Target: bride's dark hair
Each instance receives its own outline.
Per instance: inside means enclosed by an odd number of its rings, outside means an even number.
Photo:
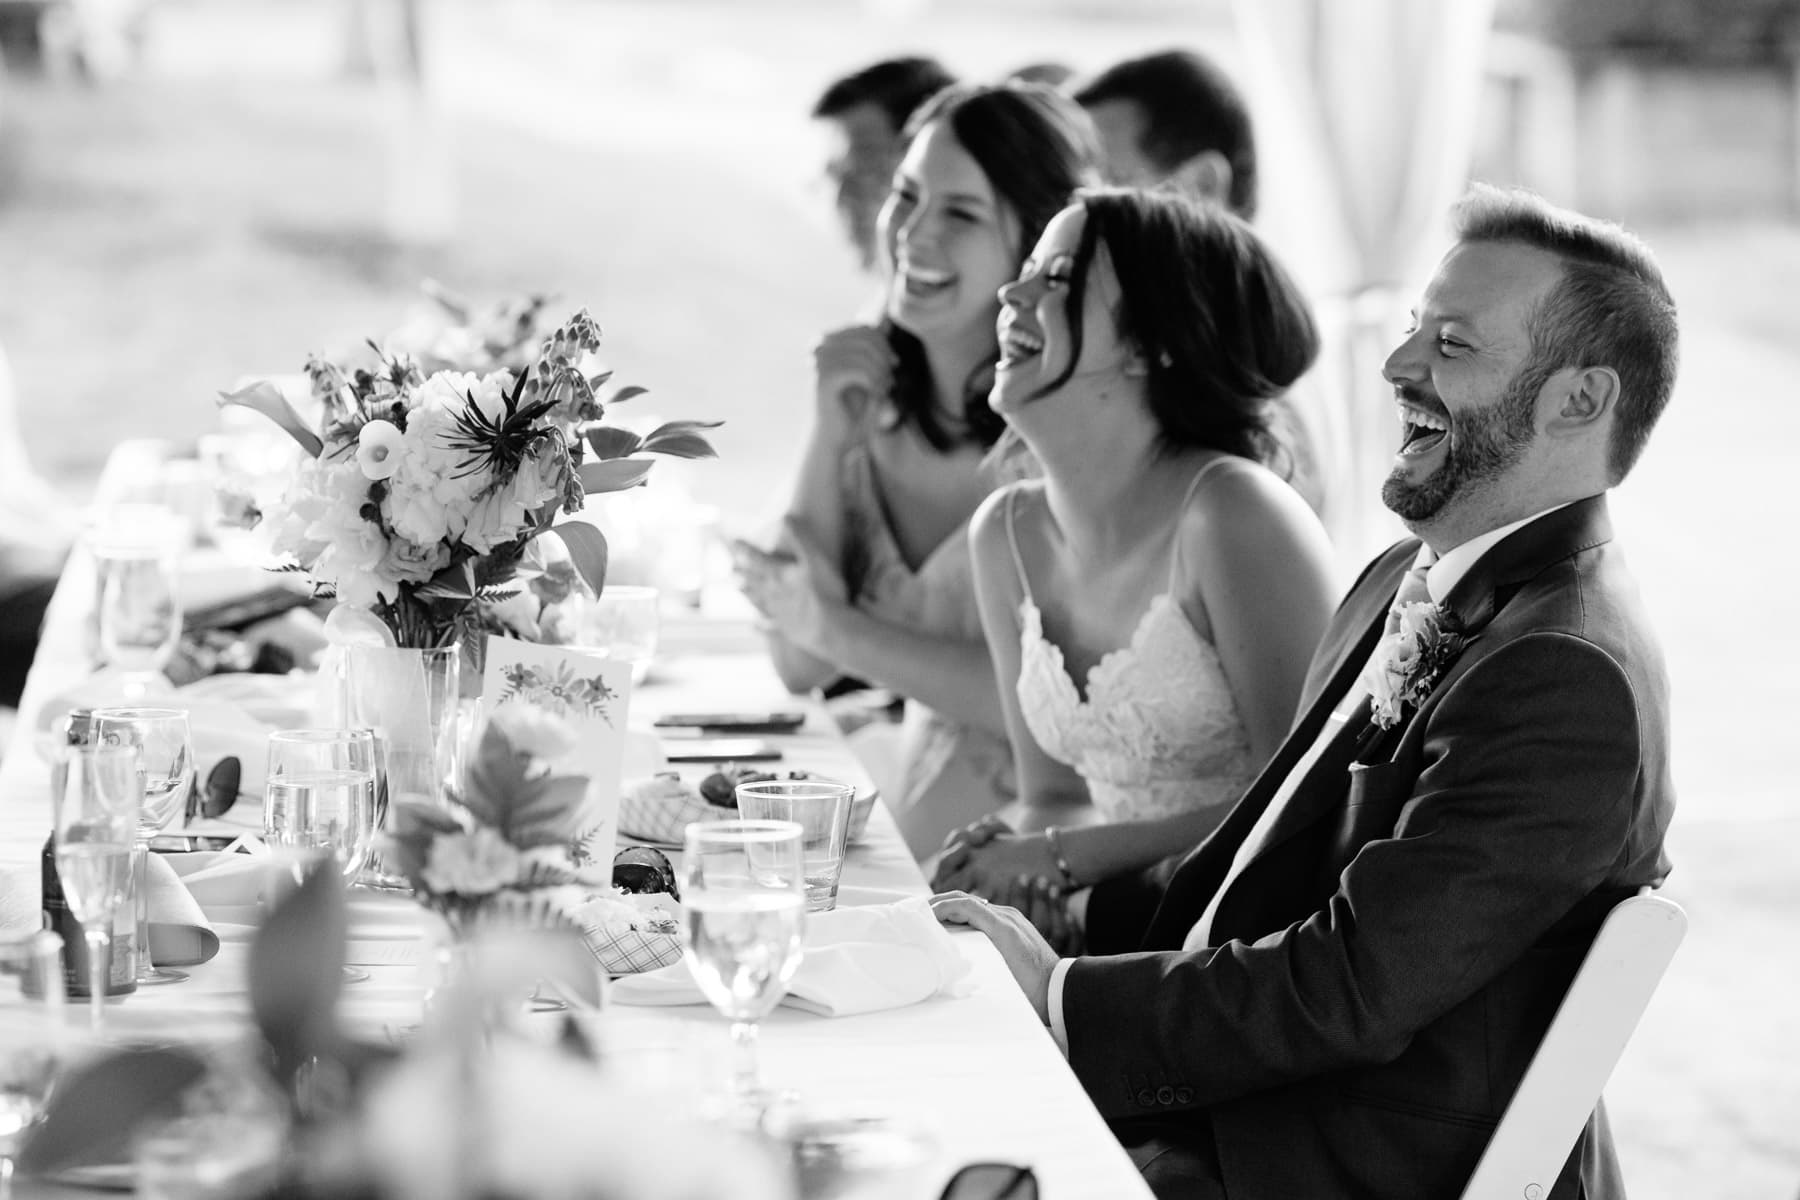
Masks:
[[[1042,85],[1011,82],[999,85],[955,85],[941,90],[912,115],[904,133],[909,142],[929,125],[944,122],[960,147],[973,159],[994,188],[998,200],[1017,217],[1020,240],[1014,262],[1023,264],[1051,217],[1067,205],[1075,190],[1092,179],[1098,150],[1086,112],[1062,94]],[[986,400],[993,381],[993,360],[983,365],[965,384],[961,402],[962,431],[951,432],[935,411],[923,345],[915,336],[885,320],[883,327],[898,359],[892,397],[898,424],[912,422],[932,447],[943,452],[962,440],[990,447],[1005,429],[1004,420],[992,411]]]
[[[1050,393],[1066,383],[1080,354],[1083,334],[1079,319],[1091,265],[1103,244],[1119,283],[1120,297],[1114,314],[1119,336],[1139,354],[1147,371],[1147,400],[1166,449],[1205,448],[1220,450],[1285,468],[1289,452],[1271,432],[1270,405],[1314,363],[1320,343],[1310,308],[1296,284],[1248,224],[1218,206],[1168,191],[1146,192],[1111,188],[1084,190],[1077,197],[1087,216],[1066,295],[1074,342],[1066,370],[1042,390]]]

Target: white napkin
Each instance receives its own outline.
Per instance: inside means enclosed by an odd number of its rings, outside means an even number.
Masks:
[[[936,922],[924,897],[912,897],[889,904],[840,908],[806,915],[805,957],[781,1003],[824,1016],[842,1016],[907,1006],[940,994],[965,995],[969,967],[947,932]],[[636,1005],[678,1005],[706,1003],[684,960],[654,971],[620,977],[612,983],[610,997],[616,1003]]]

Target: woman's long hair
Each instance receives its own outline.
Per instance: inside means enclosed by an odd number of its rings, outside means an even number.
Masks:
[[[1248,224],[1218,206],[1168,191],[1146,192],[1111,188],[1084,190],[1077,198],[1088,215],[1065,296],[1074,341],[1067,367],[1041,391],[1054,392],[1071,378],[1084,341],[1080,315],[1092,262],[1103,244],[1119,283],[1120,298],[1114,315],[1120,337],[1140,355],[1147,370],[1147,398],[1165,450],[1212,448],[1281,467],[1286,454],[1271,432],[1269,406],[1317,359],[1319,339],[1309,305],[1295,283]]]
[[[956,85],[939,92],[910,118],[905,133],[909,142],[930,124],[945,122],[960,147],[973,158],[992,185],[1000,202],[1017,217],[1020,238],[1014,261],[1023,264],[1050,219],[1068,203],[1075,190],[1091,180],[1098,153],[1091,124],[1082,109],[1060,93],[1041,85],[1010,82],[999,85]],[[892,397],[897,424],[913,423],[932,447],[942,452],[963,441],[991,447],[1006,426],[986,403],[993,377],[993,360],[985,364],[966,381],[961,407],[964,432],[948,430],[935,410],[924,348],[917,337],[887,321],[882,324],[898,360]]]

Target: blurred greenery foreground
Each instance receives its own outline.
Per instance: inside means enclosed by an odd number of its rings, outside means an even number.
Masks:
[[[468,944],[463,967],[427,1005],[424,1024],[400,1040],[364,1041],[347,1032],[337,1013],[344,979],[346,904],[339,871],[329,861],[305,870],[296,886],[270,910],[252,945],[249,964],[254,1033],[251,1048],[157,1043],[110,1050],[72,1071],[52,1095],[45,1118],[19,1156],[22,1171],[51,1177],[131,1160],[134,1144],[172,1128],[193,1128],[192,1162],[202,1163],[210,1146],[237,1157],[207,1183],[217,1194],[265,1198],[590,1197],[785,1196],[788,1192],[776,1158],[754,1143],[647,1101],[643,1084],[608,1068],[595,1046],[602,993],[593,955],[572,926],[512,927]],[[558,1017],[523,1020],[525,997],[546,984],[569,1004]]]

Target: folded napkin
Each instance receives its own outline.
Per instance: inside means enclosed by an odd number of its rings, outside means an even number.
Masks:
[[[220,930],[229,924],[254,926],[267,858],[235,853],[205,852],[179,855],[150,854],[147,869],[147,896],[152,959],[161,966],[183,966],[207,962],[219,952]],[[41,927],[41,891],[34,869],[0,872],[0,935],[22,934]]]
[[[843,1016],[908,1006],[939,994],[964,995],[969,966],[947,932],[936,922],[924,897],[912,897],[888,904],[840,908],[806,915],[805,956],[782,1003],[824,1016]],[[611,986],[610,997],[615,1003],[635,1005],[680,1005],[706,1003],[684,960],[660,969],[619,978]]]
[[[183,966],[206,962],[218,953],[222,934],[237,939],[247,935],[260,919],[260,901],[268,870],[267,856],[208,851],[183,854],[151,854],[147,872],[151,955],[159,966]]]

